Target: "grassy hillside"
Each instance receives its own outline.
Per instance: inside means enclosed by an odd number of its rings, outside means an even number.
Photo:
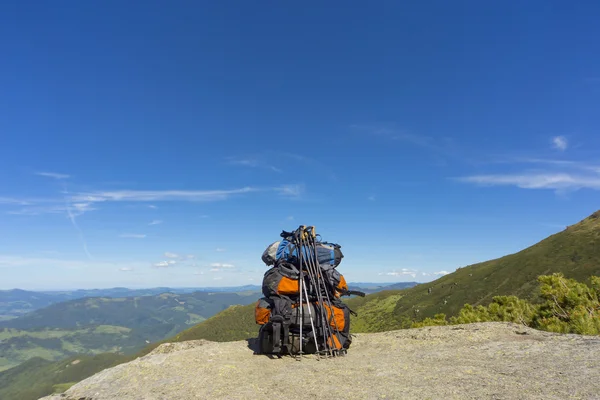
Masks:
[[[563,272],[565,277],[588,283],[591,276],[600,274],[600,210],[583,220],[517,253],[489,261],[464,267],[431,283],[422,284],[404,291],[404,296],[397,302],[394,312],[394,325],[400,327],[404,317],[419,319],[431,317],[437,313],[443,313],[449,316],[456,315],[466,303],[474,305],[487,304],[497,295],[515,295],[521,298],[535,302],[539,301],[537,276]]]
[[[37,357],[31,359],[16,367],[0,373],[0,399],[7,400],[35,400],[52,393],[64,391],[73,384],[106,368],[128,361],[126,357],[114,354],[103,354],[94,356],[80,356],[57,362],[53,362]]]
[[[40,357],[50,360],[59,360],[75,354],[97,354],[105,352],[134,353],[148,344],[174,335],[186,328],[196,324],[234,304],[247,304],[255,301],[259,295],[255,292],[242,295],[235,293],[216,293],[197,292],[188,294],[163,293],[159,295],[124,298],[86,298],[56,304],[15,319],[0,322],[0,370],[7,369],[33,357]]]

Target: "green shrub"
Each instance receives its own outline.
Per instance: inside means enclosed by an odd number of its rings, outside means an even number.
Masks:
[[[456,316],[447,321],[444,314],[438,314],[431,318],[427,318],[419,322],[413,322],[411,327],[415,327],[482,322],[496,322],[500,321],[519,323],[537,329],[560,333],[571,333],[587,335],[600,335],[600,277],[591,277],[589,286],[575,280],[565,278],[561,272],[550,275],[542,275],[537,279],[540,284],[539,293],[542,300],[540,304],[534,304],[514,296],[495,296],[492,301],[487,307],[482,305],[475,307],[466,303]]]

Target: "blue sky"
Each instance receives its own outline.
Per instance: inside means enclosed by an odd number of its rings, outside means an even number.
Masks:
[[[456,268],[518,251],[600,209],[600,166],[600,3],[594,1],[568,2],[529,1],[488,4],[473,1],[278,3],[232,1],[228,2],[52,2],[2,2],[0,14],[0,289],[18,287],[26,289],[173,286],[217,286],[260,284],[265,267],[259,258],[266,246],[300,224],[315,225],[324,239],[341,244],[346,257],[339,268],[349,281],[429,281]]]

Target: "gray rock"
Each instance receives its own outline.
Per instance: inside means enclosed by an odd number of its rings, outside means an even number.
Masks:
[[[278,359],[255,354],[245,341],[222,343],[199,341],[164,344],[148,355],[101,372],[73,386],[65,394],[46,397],[42,400],[106,400],[265,399],[502,399],[600,399],[600,337],[556,334],[534,330],[512,323],[479,323],[464,325],[433,327],[356,335],[347,356],[317,360],[313,354],[298,361],[290,357]]]

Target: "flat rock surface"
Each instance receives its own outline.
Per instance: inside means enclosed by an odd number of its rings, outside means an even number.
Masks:
[[[45,397],[44,400],[94,400],[117,399],[127,400],[244,399],[501,399],[600,399],[600,337],[556,334],[531,329],[512,323],[478,323],[474,324],[424,328],[355,335],[347,356],[317,360],[315,355],[305,356],[300,362],[288,356],[280,359],[255,354],[247,341],[219,343],[200,340],[162,345],[146,356],[103,371],[73,386],[64,394]]]

